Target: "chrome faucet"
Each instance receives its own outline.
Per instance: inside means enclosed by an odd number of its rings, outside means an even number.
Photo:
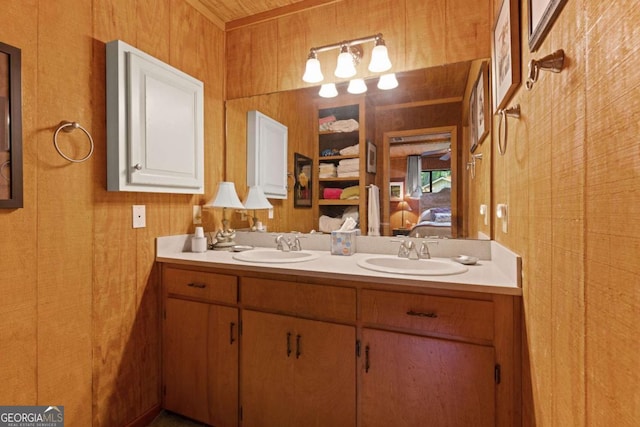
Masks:
[[[400,242],[401,244],[398,251],[398,257],[405,258],[412,260],[427,259],[431,258],[428,245],[430,243],[439,243],[427,240],[423,240],[418,250],[413,240],[395,240]]]
[[[281,234],[276,237],[275,241],[276,245],[276,249],[284,252],[295,251],[301,251],[302,248],[299,236],[294,236],[292,241],[290,238],[287,238]]]
[[[291,249],[291,242],[287,239],[286,239],[284,235],[281,234],[276,237],[275,241],[276,245],[276,249],[285,252],[289,252]]]

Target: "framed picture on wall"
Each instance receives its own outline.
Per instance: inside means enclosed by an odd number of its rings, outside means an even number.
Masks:
[[[519,0],[503,0],[501,7],[494,25],[492,39],[492,60],[493,92],[493,111],[495,115],[504,107],[517,88],[520,83],[520,68],[521,61],[520,57],[519,16]]]
[[[537,50],[551,28],[557,17],[568,0],[528,0],[528,38],[529,50],[533,52]]]
[[[404,182],[400,181],[396,182],[391,182],[390,184],[390,188],[389,192],[390,196],[390,201],[400,201],[404,200]]]
[[[375,145],[371,142],[367,140],[367,164],[366,169],[368,173],[376,173],[377,167],[376,168],[377,162],[377,150]]]
[[[294,207],[305,207],[307,208],[312,207],[312,159],[298,153],[294,153],[294,168],[295,172],[294,199]]]
[[[489,96],[488,89],[489,85],[488,74],[488,66],[486,62],[483,62],[480,67],[480,70],[471,92],[469,109],[471,132],[471,152],[473,153],[476,149],[478,144],[481,144],[489,132],[489,121],[487,118],[489,111]]]

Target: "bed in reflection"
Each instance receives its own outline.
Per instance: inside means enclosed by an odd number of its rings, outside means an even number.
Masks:
[[[449,188],[444,188],[436,193],[423,193],[420,199],[420,216],[418,221],[409,234],[410,237],[435,237],[440,238],[452,236],[451,229],[451,194]]]

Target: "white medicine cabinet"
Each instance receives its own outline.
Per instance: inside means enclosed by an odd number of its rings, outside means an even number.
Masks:
[[[111,191],[123,191],[204,194],[204,135],[203,82],[119,40],[114,40],[106,44],[107,136],[107,189]]]
[[[287,199],[287,157],[288,127],[256,110],[248,111],[247,120],[247,186],[259,186],[268,198]]]

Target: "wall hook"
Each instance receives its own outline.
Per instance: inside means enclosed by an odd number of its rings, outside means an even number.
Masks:
[[[529,62],[529,71],[526,83],[526,89],[531,90],[538,77],[539,71],[550,71],[555,73],[559,73],[562,71],[564,64],[564,51],[560,49],[544,57],[539,60],[533,59]]]
[[[469,169],[471,178],[474,179],[476,174],[475,175],[476,161],[478,160],[482,160],[483,156],[482,152],[477,154],[472,154],[471,157],[471,162],[467,162],[467,169],[468,171]]]
[[[501,155],[504,155],[506,151],[508,135],[508,124],[507,118],[511,117],[519,119],[520,117],[521,109],[519,104],[515,104],[517,105],[497,111],[500,116],[498,135],[498,150]],[[504,139],[503,141],[501,129],[504,121]]]

